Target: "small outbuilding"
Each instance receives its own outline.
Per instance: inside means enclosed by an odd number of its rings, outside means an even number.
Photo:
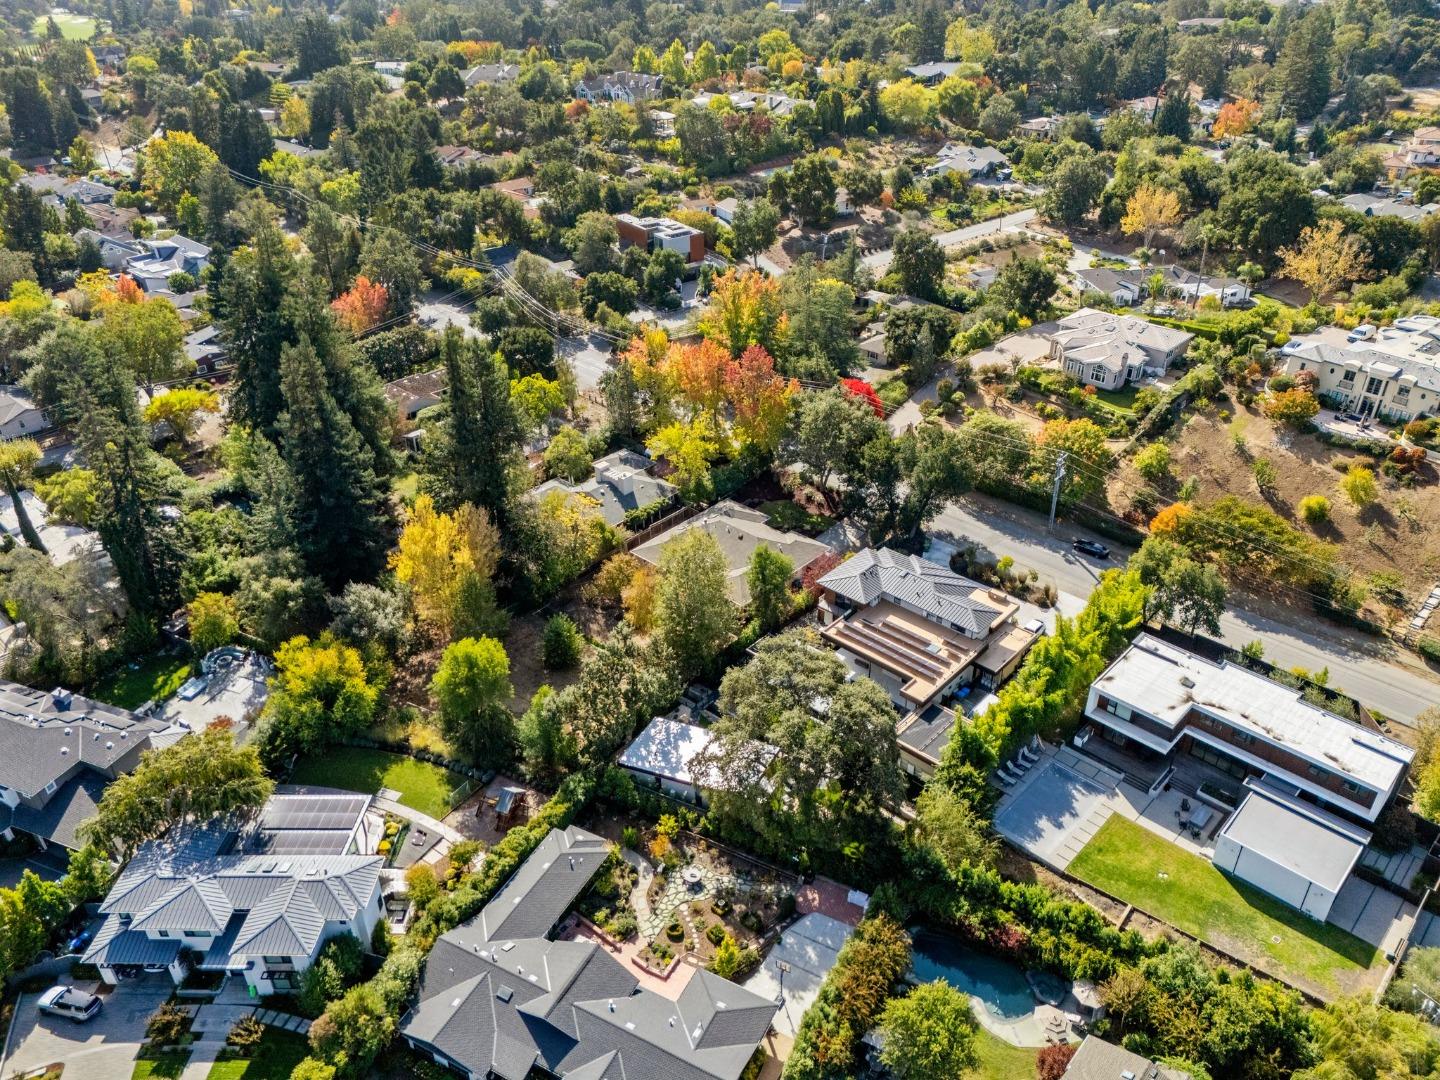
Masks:
[[[1211,862],[1218,868],[1287,903],[1315,919],[1323,922],[1371,837],[1365,831],[1300,801],[1250,782],[1250,793],[1218,834]]]

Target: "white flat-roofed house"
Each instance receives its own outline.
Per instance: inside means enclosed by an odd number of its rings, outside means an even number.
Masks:
[[[732,786],[745,786],[736,779],[718,775],[714,769],[706,767],[700,756],[712,745],[713,737],[709,729],[672,718],[656,717],[623,752],[617,761],[620,767],[632,773],[641,784],[657,787],[671,795],[688,801],[701,803],[704,790],[722,790]],[[756,778],[763,773],[778,752],[776,748],[760,742],[751,742],[749,758],[757,770]]]
[[[1161,764],[1191,756],[1243,782],[1247,778],[1265,779],[1326,812],[1366,827],[1374,825],[1404,780],[1414,756],[1413,749],[1363,725],[1342,718],[1305,700],[1300,692],[1234,663],[1211,661],[1143,632],[1091,686],[1085,714],[1110,742],[1143,759]]]
[[[1317,378],[1316,392],[1328,405],[1363,417],[1404,421],[1440,412],[1440,318],[1414,314],[1397,320],[1392,326],[1381,328],[1373,339],[1344,347],[1315,338],[1296,338],[1281,349],[1287,374],[1311,373]]]
[[[1051,357],[1064,372],[1082,383],[1108,390],[1115,390],[1148,377],[1161,375],[1184,354],[1193,338],[1192,334],[1127,315],[1120,315],[1089,308],[1083,308],[1061,320],[1057,329],[1051,336]]]

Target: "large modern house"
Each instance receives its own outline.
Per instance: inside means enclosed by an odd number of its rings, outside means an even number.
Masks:
[[[471,1080],[527,1080],[546,1076],[575,1080],[738,1080],[769,1028],[778,1005],[701,968],[674,1001],[641,986],[630,968],[593,941],[552,939],[553,932],[610,854],[607,841],[574,826],[551,832],[476,918],[442,935],[430,953],[420,985],[419,1002],[402,1020],[401,1034],[412,1047]]]
[[[1396,320],[1392,326],[1379,329],[1371,340],[1347,346],[1332,344],[1317,337],[1296,338],[1282,348],[1286,373],[1293,375],[1308,371],[1316,377],[1316,394],[1336,408],[1370,419],[1408,420],[1440,412],[1440,317],[1413,314]]]
[[[904,768],[913,775],[929,776],[936,766],[956,720],[946,704],[976,688],[983,691],[997,687],[1012,675],[1039,635],[1039,628],[1018,625],[1019,602],[1005,593],[966,578],[924,558],[883,548],[866,548],[819,579],[821,594],[818,606],[822,637],[852,670],[881,684],[904,717],[898,730]]]
[[[58,689],[48,692],[0,679],[0,835],[12,840],[16,832],[32,835],[43,849],[53,844],[73,850],[83,846],[75,834],[80,823],[93,816],[105,787],[115,778],[134,769],[144,751],[173,744],[190,731],[188,727],[146,717]]]
[[[633,246],[639,246],[650,252],[665,249],[677,252],[690,264],[700,263],[705,257],[705,235],[698,230],[667,217],[639,217],[625,212],[614,216],[621,249]]]
[[[1192,334],[1127,315],[1114,314],[1091,308],[1083,308],[1060,320],[1058,329],[1051,335],[1051,359],[1067,374],[1084,384],[1107,390],[1116,390],[1149,376],[1161,375],[1184,354],[1193,338]]]
[[[357,853],[370,796],[346,792],[278,792],[251,821],[215,821],[202,826],[178,827],[171,835],[144,844],[122,872],[99,909],[106,918],[82,959],[97,966],[107,984],[140,970],[167,970],[179,984],[191,967],[242,976],[254,995],[293,991],[328,939],[349,932],[366,944],[383,911],[380,879],[381,857]]]
[[[1196,792],[1196,798],[1235,809],[1217,834],[1212,862],[1321,920],[1371,839],[1370,832],[1405,779],[1415,751],[1360,723],[1347,720],[1306,700],[1300,692],[1236,663],[1211,661],[1143,632],[1092,685],[1085,714],[1088,725],[1077,736],[1077,745],[1124,769],[1130,781],[1154,792],[1166,783]]]

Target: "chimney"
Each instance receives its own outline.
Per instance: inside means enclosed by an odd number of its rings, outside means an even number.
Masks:
[[[57,711],[65,711],[69,709],[72,703],[73,697],[71,692],[62,687],[56,687],[51,694],[52,703]]]

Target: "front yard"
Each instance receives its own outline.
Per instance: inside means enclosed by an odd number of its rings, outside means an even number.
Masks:
[[[1284,981],[1329,998],[1365,986],[1370,969],[1384,959],[1376,948],[1332,925],[1319,923],[1272,897],[1222,873],[1205,860],[1182,849],[1129,820],[1114,814],[1067,868],[1070,873],[1151,914],[1170,925],[1246,961]]]
[[[332,747],[320,755],[302,758],[296,765],[289,779],[289,783],[332,787],[372,794],[384,786],[400,793],[399,803],[438,819],[450,810],[457,791],[468,781],[466,777],[436,765],[399,754],[361,747]]]
[[[217,1061],[211,1068],[207,1080],[288,1080],[296,1065],[309,1054],[309,1045],[304,1036],[274,1028],[267,1028],[253,1055],[248,1058]]]

